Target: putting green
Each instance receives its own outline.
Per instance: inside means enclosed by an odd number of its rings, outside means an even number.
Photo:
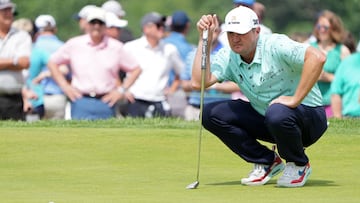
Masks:
[[[247,175],[252,166],[235,156],[215,137],[205,130],[203,132],[200,172],[200,183],[199,188],[191,191],[184,188],[196,180],[198,135],[199,129],[198,123],[170,119],[168,120],[116,120],[93,122],[42,122],[31,124],[12,122],[0,122],[0,202],[110,202],[277,202],[355,202],[359,201],[360,182],[359,177],[360,155],[360,120],[331,120],[329,129],[319,142],[306,150],[311,162],[313,172],[305,186],[301,188],[276,188],[276,178],[264,186],[250,187],[240,185],[240,178]]]

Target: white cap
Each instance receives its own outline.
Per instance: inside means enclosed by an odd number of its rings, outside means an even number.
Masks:
[[[49,15],[39,15],[35,20],[35,26],[39,29],[41,29],[47,27],[56,27],[56,22],[53,16]]]
[[[255,12],[251,9],[247,7],[241,6],[240,6],[233,9],[229,12],[228,13],[225,18],[225,23],[224,30],[222,31],[228,32],[232,32],[240,34],[245,34],[249,32],[252,29],[260,26],[258,18]]]
[[[79,19],[81,18],[86,19],[87,19],[87,17],[91,12],[92,8],[93,9],[97,7],[94,5],[87,5],[83,7],[79,12],[76,17]]]
[[[105,11],[114,13],[115,14],[120,17],[125,16],[126,12],[123,10],[121,5],[118,1],[114,0],[109,0],[105,2],[102,6],[102,7]]]
[[[8,8],[12,8],[12,11],[14,11],[16,6],[11,0],[0,0],[0,10]]]
[[[127,26],[128,22],[127,20],[120,19],[117,15],[111,12],[106,12],[106,26],[110,28],[111,27],[113,27],[122,28]]]
[[[106,10],[105,12],[102,8],[96,7],[94,8],[92,8],[90,13],[88,15],[86,19],[87,19],[87,22],[89,22],[96,19],[97,20],[99,20],[105,23],[106,23]]]

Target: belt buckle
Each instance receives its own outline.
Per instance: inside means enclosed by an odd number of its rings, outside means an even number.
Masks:
[[[90,91],[89,96],[95,98],[97,94],[95,92],[91,92]]]

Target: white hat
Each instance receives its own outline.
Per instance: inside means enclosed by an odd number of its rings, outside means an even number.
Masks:
[[[126,12],[123,10],[121,4],[117,1],[113,0],[109,0],[103,4],[102,7],[105,11],[114,13],[115,14],[120,17],[125,16]]]
[[[39,15],[35,20],[35,24],[38,29],[41,29],[47,27],[56,27],[56,22],[54,18],[52,17],[54,16],[48,15]]]
[[[81,18],[86,19],[89,14],[90,12],[91,14],[91,10],[97,7],[94,5],[87,5],[83,7],[79,12],[76,17],[79,19]]]
[[[8,8],[12,8],[13,12],[15,9],[16,5],[10,0],[0,0],[0,10]]]
[[[255,12],[251,9],[247,7],[241,6],[240,6],[233,9],[229,12],[228,13],[225,18],[225,22],[224,31],[227,32],[234,32],[240,34],[245,34],[249,32],[252,29],[260,26],[258,18]]]
[[[117,15],[111,12],[106,12],[106,26],[110,28],[111,27],[113,27],[122,28],[127,26],[128,22],[127,20],[120,19]]]
[[[87,19],[87,22],[89,22],[96,19],[97,20],[99,20],[105,23],[106,21],[106,10],[105,12],[102,8],[96,7],[94,8],[92,8],[90,13],[88,15],[86,19]]]

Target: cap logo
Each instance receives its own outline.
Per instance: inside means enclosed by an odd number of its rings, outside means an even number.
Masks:
[[[259,24],[259,20],[257,19],[253,19],[253,21],[254,25],[258,25]]]
[[[236,16],[232,16],[230,22],[229,20],[228,24],[240,24],[239,20],[238,22]]]

